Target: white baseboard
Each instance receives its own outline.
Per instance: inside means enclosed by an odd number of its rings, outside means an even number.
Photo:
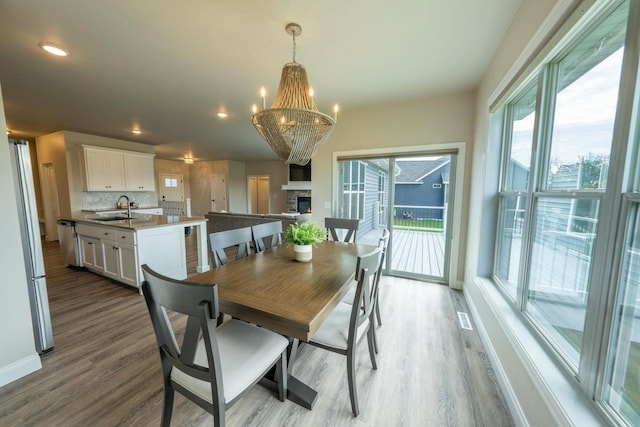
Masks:
[[[472,284],[466,284],[475,289],[473,293],[479,298],[483,298],[496,322],[500,325],[499,330],[487,330],[471,296],[465,291],[465,298],[495,372],[499,384],[516,423],[523,426],[529,426],[528,420],[536,420],[535,424],[544,419],[549,425],[564,426],[599,426],[606,425],[602,414],[597,411],[595,403],[589,400],[580,389],[576,381],[569,379],[569,375],[563,371],[515,313],[513,309],[490,281],[482,278],[476,278]],[[506,339],[513,355],[498,355],[493,344],[494,339]],[[532,383],[533,387],[519,391],[511,386],[511,381],[521,381],[525,377]],[[506,357],[505,362],[510,364],[510,369],[506,371],[502,361]],[[539,402],[533,405],[531,400],[535,393]],[[520,402],[525,402],[524,408]],[[512,379],[507,372],[511,372]]]
[[[469,298],[466,292],[464,296],[468,307],[474,320],[474,323],[494,371],[496,378],[515,423],[518,426],[527,427],[529,425],[524,412],[501,364],[494,347],[481,319],[473,300]]]
[[[35,351],[32,355],[19,360],[0,368],[0,387],[8,384],[42,368],[40,356]]]

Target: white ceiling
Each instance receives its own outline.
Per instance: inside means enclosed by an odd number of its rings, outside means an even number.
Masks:
[[[189,152],[198,160],[253,160],[277,158],[250,123],[250,106],[259,102],[259,89],[263,84],[268,90],[267,103],[273,100],[283,65],[292,59],[292,41],[283,28],[289,21],[301,24],[303,33],[297,39],[297,61],[306,67],[319,110],[330,114],[332,104],[339,103],[343,111],[441,94],[461,92],[475,88],[485,72],[521,0],[326,0],[322,1],[284,0],[172,0],[1,0],[0,5],[0,80],[11,137],[35,137],[61,129],[153,144],[159,158],[179,159]],[[71,51],[67,59],[47,55],[37,46],[41,40],[58,44]],[[222,109],[230,115],[226,120],[217,119],[216,113]],[[136,137],[130,130],[138,125],[143,133]]]

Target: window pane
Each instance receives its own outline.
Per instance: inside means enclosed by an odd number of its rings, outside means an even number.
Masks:
[[[558,76],[556,102],[553,122],[551,150],[547,175],[547,188],[552,189],[582,189],[605,188],[616,108],[621,70],[628,4],[624,3],[591,33],[586,35],[581,41],[558,65]]]
[[[581,348],[586,306],[589,288],[589,282],[599,203],[597,200],[581,200],[569,198],[539,198],[534,215],[534,228],[532,240],[527,311],[537,323],[547,336],[577,369]]]
[[[498,232],[498,251],[496,261],[496,268],[495,275],[501,281],[509,295],[514,299],[516,298],[520,259],[523,227],[524,223],[524,208],[527,197],[516,195],[510,195],[505,197],[501,197],[500,204],[500,220]]]
[[[605,389],[605,400],[632,425],[640,425],[640,253],[640,206],[636,203],[632,208],[627,227],[627,234],[620,273],[619,288],[615,318],[617,322],[614,326],[614,339],[611,346],[607,364],[608,385]]]
[[[529,181],[529,172],[531,157],[534,129],[537,85],[534,85],[528,90],[514,103],[510,105],[512,121],[511,126],[511,141],[509,161],[507,168],[507,178],[505,184],[506,190],[527,190]]]

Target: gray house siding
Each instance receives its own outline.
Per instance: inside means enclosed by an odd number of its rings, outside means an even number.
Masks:
[[[422,180],[415,183],[396,183],[395,188],[395,205],[443,207],[444,205],[445,187],[442,176],[444,174],[449,174],[451,164],[447,163],[422,179]],[[429,218],[442,219],[443,212],[441,210],[435,211],[429,213]],[[396,218],[403,218],[406,210],[401,208],[395,211]],[[433,188],[433,184],[439,184],[440,188]]]

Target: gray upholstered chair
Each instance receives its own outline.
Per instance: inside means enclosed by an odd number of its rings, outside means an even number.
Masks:
[[[162,417],[162,426],[170,426],[174,396],[177,391],[212,414],[215,426],[225,426],[225,411],[275,366],[280,401],[285,401],[287,390],[286,350],[289,341],[280,335],[248,323],[231,319],[216,329],[215,320],[219,315],[217,286],[183,282],[158,275],[145,264],[142,268],[144,277],[142,288],[159,348],[164,384],[164,407]],[[176,331],[169,320],[167,310],[188,315],[181,348],[176,339]]]
[[[359,411],[355,374],[357,346],[366,335],[368,344],[371,361],[374,371],[377,367],[374,346],[373,328],[371,326],[372,315],[375,304],[375,295],[374,286],[380,271],[380,261],[382,254],[382,248],[378,247],[372,252],[358,257],[356,268],[357,286],[352,304],[340,303],[331,313],[312,337],[308,344],[346,356],[349,393],[353,415],[358,417]]]
[[[256,252],[261,252],[269,248],[271,248],[282,243],[282,234],[283,232],[282,221],[274,221],[276,222],[271,222],[253,225],[251,228],[255,245]]]
[[[251,253],[250,245],[252,241],[252,234],[251,227],[244,227],[235,229],[217,232],[209,234],[209,248],[213,266],[217,268],[229,262],[225,250],[234,246],[238,246],[235,259],[239,259]]]
[[[340,241],[337,230],[346,230],[345,237],[341,240],[345,242],[356,241],[356,236],[359,225],[360,219],[333,218],[327,217],[325,220],[325,227],[328,231],[328,233],[334,241]]]

